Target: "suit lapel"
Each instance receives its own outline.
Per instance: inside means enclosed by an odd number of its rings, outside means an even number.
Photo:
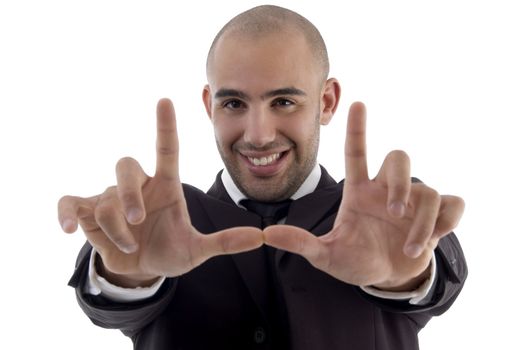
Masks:
[[[221,177],[222,171],[218,171],[220,172],[216,175],[216,177],[215,181],[207,192],[207,194],[213,197],[222,201],[230,204],[237,207],[237,206],[228,194],[222,182]]]
[[[300,227],[310,231],[322,220],[326,217],[326,214],[338,208],[341,198],[341,189],[344,183],[336,183],[322,166],[322,175],[319,183],[315,191],[299,199],[292,202],[286,221],[286,224]]]
[[[327,216],[337,211],[341,198],[343,182],[336,183],[330,176],[322,166],[322,173],[316,191],[292,202],[285,224],[297,226],[310,231]],[[206,194],[219,200],[211,200],[205,207],[211,223],[217,231],[238,226],[247,226],[260,227],[260,220],[259,216],[238,207],[232,200],[224,187],[219,172],[214,183]],[[268,302],[266,278],[255,278],[255,276],[267,276],[264,253],[264,249],[257,249],[248,252],[230,255],[234,262],[244,282],[263,315],[268,316]],[[275,263],[279,262],[286,252],[278,249],[275,258]]]
[[[285,224],[300,227],[317,235],[322,233],[312,231],[319,223],[332,213],[336,213],[339,207],[341,199],[343,182],[336,183],[322,166],[322,175],[319,183],[315,191],[295,201],[291,204]],[[276,256],[277,263],[286,252],[278,249]]]

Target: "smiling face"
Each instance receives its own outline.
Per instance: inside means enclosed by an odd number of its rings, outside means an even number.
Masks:
[[[339,85],[335,79],[324,81],[320,69],[303,35],[288,29],[256,38],[235,34],[226,34],[217,42],[209,68],[209,85],[204,87],[203,100],[214,127],[217,146],[226,168],[241,191],[250,198],[262,201],[279,201],[290,197],[300,186],[316,164],[320,124],[327,124],[336,108],[339,96]]]

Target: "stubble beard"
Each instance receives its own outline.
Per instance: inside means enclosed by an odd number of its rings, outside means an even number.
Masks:
[[[304,159],[300,159],[297,150],[296,144],[289,140],[292,146],[289,152],[295,153],[296,157],[286,171],[285,176],[280,178],[268,177],[269,178],[262,177],[255,181],[248,183],[244,177],[239,165],[235,159],[237,151],[233,147],[230,151],[231,157],[222,148],[216,137],[217,147],[227,170],[231,176],[235,184],[244,195],[251,199],[264,202],[274,202],[284,200],[290,198],[300,187],[311,172],[316,163],[320,135],[319,114],[316,119],[316,125],[313,133],[306,143],[306,152],[304,155]]]

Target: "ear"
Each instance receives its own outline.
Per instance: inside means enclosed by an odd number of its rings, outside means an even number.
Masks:
[[[204,86],[202,94],[202,98],[205,108],[210,119],[211,119],[212,103],[212,101],[210,87],[208,84]]]
[[[325,83],[323,87],[321,92],[320,115],[320,125],[328,125],[337,109],[339,103],[341,90],[339,82],[334,78],[329,78]]]

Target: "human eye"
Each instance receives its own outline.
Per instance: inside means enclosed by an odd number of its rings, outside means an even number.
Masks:
[[[235,99],[225,101],[222,105],[224,109],[225,108],[233,110],[237,110],[243,107],[244,105],[242,101]]]
[[[281,107],[285,107],[292,106],[295,104],[294,102],[288,99],[283,98],[279,98],[279,99],[274,100],[272,104],[273,104],[273,106]]]

